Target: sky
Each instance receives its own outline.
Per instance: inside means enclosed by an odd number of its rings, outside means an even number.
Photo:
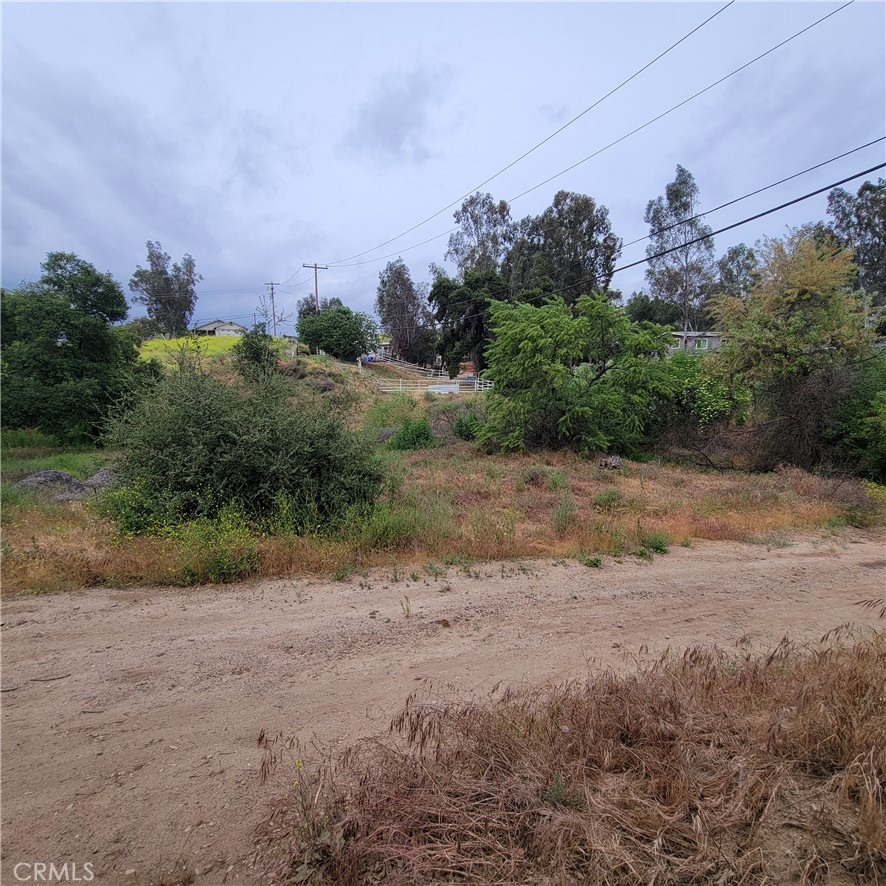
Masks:
[[[380,270],[400,254],[417,282],[430,280],[429,264],[443,262],[454,207],[383,248],[369,251],[457,200],[613,89],[723,6],[719,3],[14,3],[2,3],[2,286],[40,277],[40,263],[50,251],[72,251],[126,285],[137,265],[146,265],[146,240],[158,240],[175,261],[190,252],[203,276],[193,319],[238,318],[248,326],[268,281],[277,281],[277,307],[293,316],[296,300],[313,292],[314,274],[303,263],[330,265],[319,273],[320,297],[337,297],[353,309],[372,312]],[[510,204],[514,219],[543,212],[559,189],[588,194],[610,211],[613,231],[626,242],[648,234],[644,208],[674,177],[677,163],[693,172],[705,210],[886,135],[886,4],[858,1],[667,116]],[[481,190],[507,201],[630,132],[840,6],[839,2],[766,3],[738,0],[656,63]],[[885,161],[882,142],[705,218],[715,230]],[[787,227],[826,217],[826,193],[715,238],[718,256],[731,245],[785,233]],[[642,266],[615,275],[612,285],[627,295],[644,284]],[[625,247],[619,265],[644,258],[646,243]],[[843,186],[855,192],[864,177]]]

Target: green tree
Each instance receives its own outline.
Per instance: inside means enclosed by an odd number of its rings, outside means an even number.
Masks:
[[[699,190],[691,173],[678,164],[674,181],[667,185],[664,196],[649,201],[643,218],[650,226],[650,237],[646,252],[649,259],[646,277],[652,296],[661,298],[678,306],[681,313],[681,327],[684,337],[700,316],[701,303],[710,295],[715,279],[713,238],[696,241],[711,234],[711,228],[695,217],[699,211]],[[658,255],[669,250],[667,255]]]
[[[511,220],[509,205],[504,201],[495,202],[490,194],[477,192],[464,200],[461,206],[453,215],[459,229],[450,235],[445,257],[455,262],[462,276],[469,272],[483,273],[499,271],[506,252],[513,238],[514,226]]]
[[[551,299],[546,305],[493,305],[494,338],[487,351],[489,367],[484,375],[496,385],[487,396],[487,420],[476,437],[482,444],[507,450],[569,446],[579,451],[600,450],[630,451],[641,443],[662,399],[671,398],[676,392],[676,382],[663,359],[670,347],[668,330],[657,325],[632,323],[621,309],[600,295],[580,297],[573,310],[560,298]]]
[[[214,378],[196,361],[183,356],[178,367],[165,375],[131,410],[114,418],[107,439],[120,453],[116,466],[121,487],[109,496],[107,507],[127,532],[157,532],[197,518],[214,519],[233,509],[258,527],[300,533],[314,532],[344,519],[351,508],[370,504],[379,493],[383,475],[372,451],[347,430],[326,404],[303,396],[293,403],[291,386],[274,376],[229,385]]]
[[[196,270],[194,259],[186,253],[181,262],[170,265],[170,256],[162,251],[160,242],[146,241],[148,268],[138,266],[129,283],[130,290],[136,294],[134,302],[146,305],[148,317],[157,322],[168,337],[177,337],[185,334],[197,301],[196,286],[203,278]]]
[[[761,263],[750,297],[720,296],[713,301],[712,311],[726,339],[711,361],[730,386],[737,377],[752,386],[754,408],[752,414],[762,453],[772,464],[781,459],[811,469],[832,457],[830,444],[842,405],[854,386],[857,371],[871,356],[871,337],[864,327],[861,305],[851,286],[855,272],[852,253],[827,238],[817,241],[808,229],[797,229],[782,239],[765,239],[759,247]]]
[[[720,294],[742,298],[747,298],[753,287],[759,266],[754,249],[741,243],[729,248],[725,254],[717,261],[718,276],[717,289]]]
[[[109,273],[100,273],[92,265],[69,253],[49,253],[42,267],[44,274],[37,282],[2,294],[2,321],[3,426],[8,427],[34,427],[67,441],[84,441],[97,438],[111,405],[130,391],[153,367],[138,362],[137,337],[127,330],[110,326],[126,317],[127,303],[122,289]]]
[[[416,286],[404,261],[399,257],[395,262],[389,262],[379,276],[375,307],[382,329],[390,336],[393,356],[414,362],[427,362],[433,359],[434,332],[431,328],[432,320],[427,302],[426,285]]]
[[[634,322],[650,322],[665,326],[675,326],[680,322],[681,314],[679,307],[671,302],[662,299],[658,297],[651,298],[647,293],[640,291],[632,294],[625,307],[626,315]]]
[[[833,219],[833,230],[843,245],[854,250],[859,284],[866,294],[871,308],[883,308],[886,304],[886,180],[879,178],[876,184],[869,181],[862,184],[855,196],[841,188],[834,189],[828,196],[828,213]],[[886,334],[886,319],[882,310],[876,310],[871,315],[881,317],[881,333]]]
[[[485,365],[484,353],[490,336],[490,306],[498,300],[508,299],[508,289],[501,277],[493,271],[481,272],[468,271],[462,280],[454,279],[444,275],[437,275],[430,292],[429,300],[434,312],[434,318],[440,326],[439,351],[452,376],[457,374],[459,362],[463,360],[472,361],[478,373]]]
[[[346,307],[332,307],[315,314],[302,315],[298,320],[297,327],[299,338],[313,349],[322,351],[339,360],[352,361],[374,348],[377,336],[375,325],[369,316],[353,311]]]
[[[608,290],[613,274],[615,262],[621,253],[621,240],[612,232],[608,209],[588,195],[559,190],[548,208],[538,217],[527,217],[520,222],[503,268],[503,274],[513,292],[544,286],[548,280],[560,291],[568,304],[573,304],[580,295]]]

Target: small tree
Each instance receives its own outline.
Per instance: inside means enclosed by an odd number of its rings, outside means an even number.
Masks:
[[[148,268],[138,266],[129,283],[130,290],[137,293],[133,301],[146,305],[148,316],[159,324],[165,334],[171,337],[177,337],[185,334],[197,300],[196,286],[203,278],[196,270],[194,259],[186,253],[181,262],[170,265],[170,256],[163,251],[159,242],[147,241]]]
[[[508,450],[568,446],[580,450],[630,450],[640,444],[662,398],[672,397],[677,386],[663,359],[670,347],[668,330],[657,325],[632,323],[621,309],[613,305],[603,296],[582,296],[575,305],[575,314],[561,298],[553,299],[543,306],[494,304],[491,308],[495,336],[487,351],[489,367],[485,375],[496,385],[488,395],[487,420],[477,435],[480,443]]]
[[[381,489],[382,473],[371,451],[346,429],[325,404],[303,396],[292,403],[292,389],[277,377],[267,377],[251,384],[225,384],[205,372],[196,360],[182,359],[178,370],[169,372],[131,411],[116,418],[109,432],[110,443],[121,452],[116,466],[121,487],[111,494],[107,507],[128,532],[156,532],[196,518],[214,518],[234,508],[253,524],[302,533],[315,532],[344,519],[350,509],[373,502]]]
[[[241,375],[245,377],[267,376],[277,369],[279,360],[279,347],[267,332],[266,324],[255,324],[248,332],[241,337],[231,350],[234,363]]]
[[[736,376],[752,386],[754,401],[753,417],[762,449],[772,464],[782,459],[810,469],[829,457],[829,443],[844,401],[854,387],[857,371],[870,356],[870,335],[865,329],[860,301],[850,287],[855,271],[852,254],[828,238],[817,240],[809,229],[797,229],[783,239],[765,239],[759,248],[762,263],[748,299],[726,296],[715,299],[711,309],[727,339],[711,360],[730,384]]]
[[[352,361],[373,349],[377,338],[375,325],[369,316],[353,311],[346,307],[335,307],[320,311],[319,314],[307,314],[300,317],[297,325],[299,338],[314,350],[321,350],[333,357],[345,361]]]

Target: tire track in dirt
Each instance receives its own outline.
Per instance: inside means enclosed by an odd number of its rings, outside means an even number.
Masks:
[[[382,572],[343,583],[292,579],[218,588],[113,590],[3,599],[2,627],[3,690],[2,704],[3,882],[10,882],[16,862],[94,863],[97,884],[151,883],[184,858],[204,884],[256,882],[248,863],[251,829],[264,813],[268,800],[285,789],[283,773],[262,788],[258,781],[258,732],[282,732],[331,747],[383,729],[423,676],[482,693],[499,681],[554,681],[584,674],[588,664],[618,667],[645,643],[651,654],[700,643],[732,646],[743,636],[762,645],[782,638],[815,639],[843,622],[882,627],[875,614],[856,602],[886,592],[882,536],[860,535],[852,540],[807,541],[779,550],[729,543],[703,543],[645,562],[607,560],[600,569],[555,562],[484,564],[434,578],[394,582]]]

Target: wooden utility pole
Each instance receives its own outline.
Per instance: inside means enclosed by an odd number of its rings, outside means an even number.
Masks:
[[[273,282],[269,282],[264,285],[269,286],[272,318],[273,337],[277,338],[277,320],[275,308],[275,292],[274,287],[281,284]]]
[[[319,306],[318,281],[318,269],[328,269],[328,266],[320,266],[315,263],[313,264],[303,264],[303,267],[308,268],[313,268],[315,273],[315,306],[318,313],[320,309]]]

